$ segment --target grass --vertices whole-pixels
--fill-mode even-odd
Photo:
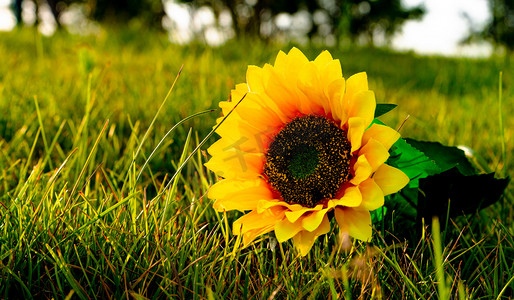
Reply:
[[[434,226],[420,228],[421,235],[415,238],[402,236],[401,222],[393,218],[377,226],[372,243],[341,239],[336,230],[320,238],[307,257],[300,257],[289,242],[279,244],[267,234],[246,249],[238,247],[241,241],[231,234],[231,223],[242,214],[237,212],[219,213],[211,208],[211,201],[204,195],[217,178],[202,166],[209,159],[204,151],[213,138],[202,144],[220,113],[212,111],[236,83],[244,82],[247,64],[262,65],[273,60],[279,49],[288,50],[291,46],[263,45],[235,41],[214,50],[198,44],[173,46],[159,33],[142,34],[131,31],[106,31],[97,36],[75,36],[60,34],[47,38],[26,29],[0,35],[0,128],[0,298],[136,298],[192,298],[196,299],[257,298],[433,299],[508,299],[514,297],[514,236],[512,183],[501,202],[475,214],[456,218],[441,232]],[[513,177],[513,151],[514,75],[501,58],[475,60],[417,56],[411,53],[396,53],[378,49],[330,49],[334,56],[341,59],[345,76],[365,70],[379,102],[397,103],[399,107],[381,119],[392,127],[398,127],[410,116],[401,129],[402,136],[442,142],[447,145],[465,145],[476,151],[473,161],[480,170]],[[312,45],[302,48],[311,59],[322,49]],[[499,71],[503,71],[501,98],[498,91]],[[182,164],[192,152],[189,163]]]

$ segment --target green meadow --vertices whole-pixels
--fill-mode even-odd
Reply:
[[[389,211],[390,217],[376,224],[372,242],[341,240],[335,225],[330,233],[319,238],[306,258],[300,256],[290,241],[280,244],[267,234],[246,248],[238,247],[240,241],[231,232],[231,223],[243,214],[239,212],[216,213],[205,193],[218,178],[202,165],[209,159],[206,149],[217,137],[210,132],[220,114],[217,103],[228,98],[231,88],[245,80],[246,66],[273,63],[279,50],[287,51],[295,45],[264,44],[250,40],[229,43],[214,49],[198,43],[180,46],[169,43],[164,33],[109,29],[93,37],[59,33],[47,38],[27,28],[0,34],[0,299],[38,298],[71,299],[330,299],[511,299],[514,295],[514,196],[511,182],[499,202],[473,214],[461,215],[449,221],[442,230],[429,219],[414,235],[406,233],[394,211]],[[401,136],[453,146],[464,145],[474,151],[470,161],[483,173],[495,172],[497,177],[514,177],[514,68],[504,56],[480,59],[429,57],[391,51],[347,46],[327,49],[341,61],[345,77],[365,70],[378,103],[396,103],[398,107],[379,119],[391,127],[400,128]],[[312,60],[324,49],[323,45],[298,46]]]

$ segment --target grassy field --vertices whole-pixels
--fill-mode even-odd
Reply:
[[[414,237],[406,235],[394,215],[377,226],[372,242],[339,241],[337,229],[319,239],[307,257],[300,257],[290,242],[276,245],[273,238],[266,235],[246,249],[237,248],[239,242],[231,233],[230,224],[242,214],[235,212],[220,214],[213,210],[205,192],[217,179],[202,166],[208,159],[205,150],[215,137],[208,140],[178,174],[177,168],[211,130],[219,111],[208,111],[227,98],[235,83],[244,82],[247,65],[273,62],[278,50],[289,50],[293,45],[267,45],[235,41],[214,50],[198,44],[183,46],[170,45],[163,34],[126,31],[103,32],[98,36],[73,36],[61,33],[49,38],[25,29],[0,35],[0,299],[22,298],[141,299],[149,298],[240,299],[287,298],[404,299],[509,299],[514,297],[514,198],[511,183],[502,200],[478,213],[456,218],[440,233],[436,226],[420,229],[421,235]],[[341,60],[345,76],[365,70],[378,102],[395,103],[400,107],[380,119],[395,129],[410,115],[401,130],[401,136],[441,142],[446,145],[464,145],[474,150],[473,164],[483,172],[496,172],[499,177],[514,176],[514,122],[514,68],[508,67],[502,57],[476,60],[418,56],[408,53],[401,54],[378,49],[345,48],[328,50]],[[300,47],[312,60],[323,47]],[[503,81],[501,99],[499,85],[500,71]],[[184,118],[205,111],[189,120]]]

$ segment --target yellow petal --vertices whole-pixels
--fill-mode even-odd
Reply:
[[[246,95],[249,91],[247,84],[243,83],[235,85],[235,89],[231,90],[230,97],[230,101],[224,102],[220,102],[220,108],[222,108],[223,115],[227,115],[230,110]],[[222,107],[222,103],[224,103],[223,105]]]
[[[329,105],[330,105],[326,98],[323,87],[323,85],[320,81],[317,66],[312,62],[311,62],[304,65],[298,76],[297,88],[304,93],[306,97],[298,97],[301,101],[301,112],[307,114],[320,114],[330,110]]]
[[[342,124],[346,123],[347,119],[347,114],[343,107],[343,98],[345,86],[345,81],[344,77],[334,81],[330,83],[326,90],[327,96],[330,102],[331,111],[332,117],[335,121]]]
[[[340,205],[348,207],[357,207],[361,205],[362,200],[362,196],[360,191],[358,187],[356,186],[347,187],[342,198],[337,200],[332,200],[337,204],[335,205]]]
[[[216,129],[216,133],[222,137],[227,138],[237,144],[243,140],[247,140],[251,142],[258,140],[261,135],[268,134],[271,138],[283,124],[286,119],[275,103],[266,96],[261,94],[247,93],[245,98],[234,111],[233,109],[236,103],[230,102],[222,102],[218,105],[223,109],[224,115],[228,115],[231,110],[233,112],[227,118],[222,117],[217,119],[217,124],[224,120],[222,124]]]
[[[253,93],[248,93],[245,98],[238,106],[235,110],[242,119],[258,128],[263,128],[264,130],[267,126],[274,127],[280,126],[283,123],[281,119],[274,109],[264,104],[267,104],[263,102],[264,99],[257,94]]]
[[[263,159],[264,155],[261,153],[248,153],[240,151],[230,150],[224,152],[218,153],[214,156],[206,163],[204,165],[219,176],[226,178],[235,178],[239,177],[244,178],[255,178],[261,175],[263,164]]]
[[[302,225],[307,231],[311,231],[311,232],[317,229],[320,225],[323,219],[328,211],[328,209],[322,209],[322,210],[311,213],[311,214],[300,219],[298,220],[302,220]]]
[[[320,76],[320,80],[327,85],[332,82],[336,80],[340,80],[343,76],[340,61],[337,59],[329,62],[322,68],[319,70],[321,71]]]
[[[376,107],[376,103],[375,96],[373,91],[365,90],[367,91],[361,91],[356,93],[353,97],[349,99],[348,106],[348,112],[349,118],[355,117],[359,117],[364,119],[364,123],[366,128],[370,125],[374,118],[375,111]]]
[[[260,213],[265,210],[273,207],[280,206],[284,207],[290,210],[291,211],[297,211],[305,209],[305,207],[299,204],[288,204],[287,202],[279,200],[280,199],[274,199],[270,200],[262,200],[258,202],[257,207],[257,211]]]
[[[358,150],[361,146],[362,141],[362,137],[366,128],[367,128],[366,122],[364,118],[358,117],[350,117],[348,120],[348,138],[350,142],[351,146],[351,153],[353,153]]]
[[[252,66],[248,66],[247,72],[246,75],[246,80],[248,87],[249,91],[254,92],[260,92],[264,90],[263,75],[263,69],[259,67],[250,65]]]
[[[354,176],[350,181],[353,185],[357,185],[369,178],[372,174],[373,170],[371,166],[364,155],[360,155],[354,165]]]
[[[217,133],[222,137],[223,143],[218,144],[214,144],[207,150],[212,156],[215,153],[223,152],[233,150],[241,151],[251,153],[265,153],[266,150],[275,134],[281,129],[279,128],[270,127],[258,130],[246,122],[240,122],[236,123],[228,122],[221,125],[218,129]]]
[[[279,52],[275,60],[274,66],[271,66],[278,70],[286,69],[287,68],[289,59],[287,55],[283,51],[279,51]]]
[[[242,101],[253,101],[260,105],[265,109],[270,109],[280,118],[284,121],[285,120],[284,115],[279,105],[274,101],[267,96],[266,91],[267,82],[270,75],[264,68],[260,68],[256,66],[249,66],[247,70],[246,78],[247,82],[247,90],[249,90],[251,94],[255,95],[254,99],[245,99]]]
[[[300,108],[300,101],[296,92],[289,89],[290,84],[283,82],[283,80],[277,73],[273,68],[266,69],[266,65],[264,68],[269,75],[269,80],[267,81],[265,91],[267,96],[275,102],[280,103],[280,107],[282,114],[288,116],[292,118],[296,116]],[[294,83],[294,89],[296,89],[296,80]]]
[[[276,224],[284,218],[284,210],[274,211],[269,210],[260,214],[255,211],[253,211],[243,216],[237,220],[233,224],[233,235],[243,235],[243,243],[245,247],[250,243],[257,237],[273,230]]]
[[[392,145],[397,141],[400,135],[397,131],[387,126],[382,125],[378,124],[372,124],[370,128],[365,131],[361,141],[365,144],[372,138],[379,141],[388,151]]]
[[[237,124],[232,124],[228,123],[224,128],[225,122],[218,129],[222,128],[219,133],[222,138],[218,140],[209,147],[207,151],[213,156],[226,151],[240,151],[248,153],[265,153],[264,145],[269,143],[269,139],[268,135],[260,134],[247,130],[239,125],[245,125],[241,123]],[[230,125],[234,125],[232,129],[228,129]]]
[[[227,115],[233,108],[237,103],[238,102],[226,101],[221,101],[219,104],[219,106],[222,110],[222,114],[225,115]]]
[[[328,233],[330,230],[330,223],[326,214],[321,224],[317,229],[311,232],[307,231],[301,231],[296,234],[293,238],[294,245],[299,251],[302,256],[304,256],[308,254],[318,236]]]
[[[409,180],[408,176],[400,170],[386,164],[384,164],[378,168],[373,176],[374,181],[376,182],[383,192],[384,195],[388,195],[397,192],[408,184]]]
[[[277,241],[281,243],[293,237],[294,236],[303,229],[302,224],[302,219],[298,219],[297,221],[292,223],[286,218],[284,218],[284,219],[277,223],[274,230]]]
[[[314,61],[314,62],[319,69],[321,70],[330,62],[334,60],[329,52],[330,51],[325,50],[318,55]]]
[[[256,178],[258,179],[250,180],[224,179],[215,184],[209,189],[208,196],[211,199],[217,199],[213,206],[216,210],[221,211],[238,210],[242,211],[247,210],[253,210],[257,209],[258,203],[261,200],[269,200],[274,198],[266,183],[262,178]]]
[[[243,234],[251,230],[259,229],[264,227],[271,226],[275,226],[276,223],[283,219],[283,214],[276,215],[270,212],[271,211],[266,211],[260,214],[254,211],[248,213],[236,220],[233,224],[233,234],[238,235]]]
[[[238,83],[240,84],[236,84],[234,89],[232,90],[231,91],[231,102],[237,103],[245,94],[249,92],[249,89],[247,84],[243,83]]]
[[[322,209],[323,207],[323,205],[319,204],[312,208],[306,207],[302,207],[302,209],[295,211],[286,211],[285,214],[288,219],[290,222],[294,222],[297,220],[306,213],[314,211],[318,211]]]
[[[359,156],[364,155],[374,171],[384,163],[389,157],[389,153],[387,149],[378,141],[373,139],[369,139],[367,143],[359,150]]]
[[[264,91],[257,93],[254,95],[258,96],[257,101],[264,109],[269,109],[273,111],[283,123],[287,123],[290,119],[286,113],[287,111],[288,110],[284,110],[282,103],[282,102],[277,103],[276,101],[270,98],[266,92],[267,91]]]
[[[362,205],[359,207],[369,211],[372,211],[384,205],[384,195],[381,189],[378,185],[374,180],[370,178],[359,185],[360,190],[362,195]]]
[[[245,247],[247,246],[259,236],[272,231],[274,230],[274,225],[269,225],[257,229],[251,230],[243,234],[243,246]]]
[[[339,207],[335,207],[335,217],[340,229],[340,232],[348,233],[351,237],[365,241],[369,241],[372,235],[371,218],[369,211],[365,210],[359,210],[351,208],[345,207],[343,208]]]
[[[292,48],[286,56],[282,52],[278,55],[274,65],[274,68],[279,75],[290,83],[296,81],[299,71],[303,68],[304,64],[308,63],[309,61],[301,51],[297,48]]]
[[[305,64],[309,62],[308,58],[297,48],[293,47],[288,53],[287,55],[289,59],[289,63],[288,67],[295,67],[299,69],[301,67]]]
[[[367,91],[368,87],[367,76],[365,72],[361,72],[353,75],[348,78],[346,82],[346,87],[344,97],[344,108],[347,109],[349,103],[355,94],[361,91]]]

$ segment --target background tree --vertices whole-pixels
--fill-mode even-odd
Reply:
[[[58,8],[58,4],[56,0],[47,0],[45,1],[36,1],[34,2],[35,6],[35,14],[36,18],[35,23],[36,26],[39,22],[39,18],[38,13],[39,7],[42,3],[46,2],[50,8],[51,11],[55,21],[59,29],[61,26],[61,24],[59,20],[59,16],[61,11]],[[20,26],[23,24],[22,15],[22,6],[23,0],[16,0],[12,2],[12,9],[16,19],[17,25]]]
[[[124,24],[133,19],[137,19],[146,26],[149,27],[162,29],[162,18],[165,14],[162,1],[158,0],[49,0],[41,1],[35,0],[36,25],[38,22],[38,12],[39,6],[45,2],[49,7],[58,26],[60,29],[61,25],[59,18],[60,14],[72,3],[79,3],[86,6],[89,13],[87,16],[90,19],[103,23],[120,24]],[[22,4],[23,0],[14,0],[12,7],[18,25],[22,25]]]
[[[482,29],[473,31],[468,38],[463,41],[467,43],[477,40],[486,40],[491,42],[497,46],[501,46],[505,47],[508,53],[507,58],[514,53],[514,0],[489,0],[489,4],[491,13],[491,18],[488,24]]]
[[[375,42],[375,37],[379,34],[383,35],[385,40],[389,41],[405,21],[411,19],[419,19],[424,15],[425,11],[423,5],[408,9],[403,7],[400,0],[371,0],[367,1],[357,0],[349,0],[351,7],[346,6],[349,10],[346,15],[349,19],[349,33],[353,41],[362,36],[366,37],[369,44],[373,46]]]
[[[203,6],[207,6],[211,8],[217,18],[225,11],[230,13],[233,29],[237,37],[250,36],[257,37],[264,40],[274,38],[280,35],[288,37],[297,36],[311,40],[316,37],[326,38],[331,36],[338,42],[341,37],[345,37],[354,42],[358,41],[360,37],[364,37],[372,46],[377,36],[381,36],[387,42],[406,20],[414,18],[420,18],[424,12],[423,7],[418,7],[407,9],[401,5],[401,0],[251,0],[178,0],[185,3],[190,3],[194,9]],[[163,1],[159,0],[45,0],[50,7],[59,26],[59,13],[72,3],[80,3],[87,7],[87,17],[101,23],[124,24],[137,18],[143,26],[162,29],[162,19],[165,15]],[[286,29],[278,27],[276,20],[278,15],[284,13],[292,15],[300,14],[303,21],[303,28],[297,28],[293,25]],[[19,22],[21,21],[21,0],[15,0],[14,10]]]
[[[154,28],[162,29],[162,19],[165,14],[162,1],[158,0],[87,0],[87,4],[90,10],[90,18],[103,23],[116,23],[123,24],[130,20],[137,19],[147,26]]]
[[[366,36],[370,44],[374,44],[374,37],[378,34],[382,34],[387,41],[395,33],[406,20],[421,17],[424,13],[424,8],[420,6],[408,9],[403,7],[400,0],[298,0],[294,1],[288,0],[189,0],[180,0],[185,3],[191,3],[197,7],[204,6],[210,6],[217,16],[225,9],[229,11],[232,17],[234,31],[238,37],[245,35],[257,36],[262,39],[271,38],[276,34],[278,30],[271,30],[267,33],[262,31],[263,24],[267,23],[276,29],[275,18],[280,13],[294,14],[300,11],[307,12],[310,17],[311,27],[307,34],[310,39],[317,34],[324,35],[330,34],[337,39],[344,35],[349,37],[355,42],[359,36]]]

